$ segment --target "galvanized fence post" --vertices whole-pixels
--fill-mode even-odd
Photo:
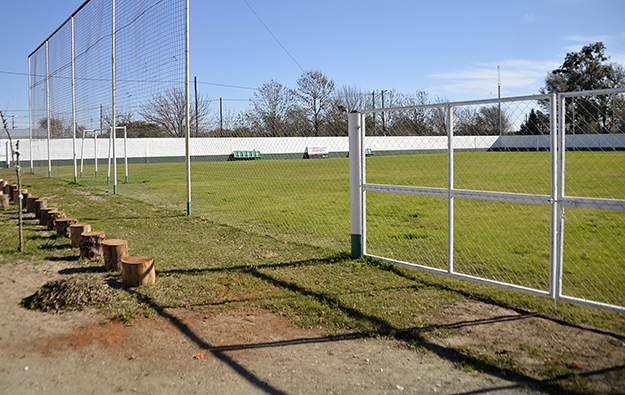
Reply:
[[[361,258],[363,254],[362,247],[363,223],[362,202],[362,156],[361,113],[349,113],[348,118],[349,154],[350,182],[350,204],[351,226],[351,259],[357,259]]]

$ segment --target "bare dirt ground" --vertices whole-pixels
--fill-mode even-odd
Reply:
[[[0,394],[58,393],[69,394],[111,393],[223,393],[316,394],[389,393],[496,394],[558,393],[535,380],[504,379],[501,374],[494,375],[463,369],[443,356],[452,348],[471,347],[475,349],[494,347],[497,353],[508,353],[528,366],[544,364],[545,360],[560,357],[559,364],[568,364],[573,357],[578,362],[580,375],[591,382],[591,388],[597,393],[625,393],[625,340],[617,334],[567,325],[543,318],[473,301],[462,302],[432,314],[431,320],[447,327],[450,335],[432,341],[424,348],[410,348],[400,342],[381,339],[328,338],[323,331],[296,328],[284,317],[264,311],[248,311],[214,316],[210,313],[172,309],[128,322],[112,321],[92,310],[54,314],[31,311],[19,306],[20,300],[31,295],[47,281],[62,277],[59,271],[68,267],[66,263],[33,264],[20,262],[0,266]]]

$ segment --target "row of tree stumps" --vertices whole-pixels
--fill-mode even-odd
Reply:
[[[0,208],[9,208],[10,201],[17,202],[20,197],[25,204],[21,205],[27,213],[34,213],[34,218],[39,220],[39,224],[51,231],[56,231],[58,236],[70,238],[72,248],[80,248],[80,257],[89,260],[94,260],[103,257],[106,271],[122,272],[124,284],[133,287],[155,283],[155,275],[154,258],[150,256],[129,256],[127,240],[117,239],[106,239],[104,231],[92,231],[90,224],[80,223],[77,218],[68,218],[64,212],[55,207],[49,207],[46,200],[38,196],[33,196],[25,189],[18,191],[17,184],[9,184],[5,181],[0,179],[2,190],[0,194]]]

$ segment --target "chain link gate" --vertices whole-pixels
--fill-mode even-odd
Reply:
[[[543,95],[370,110],[349,115],[352,257],[364,256],[404,266],[561,300],[625,312],[623,286],[625,279],[624,233],[625,185],[623,181],[625,141],[623,131],[623,89],[618,90],[560,95]],[[611,128],[592,134],[572,137],[557,130],[565,130],[566,118],[562,114],[566,97],[612,95]],[[582,247],[588,235],[584,221],[594,223],[602,230],[602,237],[593,240],[601,259],[594,261]],[[607,184],[609,192],[572,197],[564,194],[564,182],[568,176],[580,191]],[[592,181],[585,180],[585,189],[579,186],[584,174],[584,163],[594,168]],[[575,206],[580,219],[572,223],[564,221]],[[579,162],[566,173],[564,163],[573,156]],[[584,276],[590,271],[596,275],[590,283]],[[595,262],[593,270],[583,263],[588,260]],[[592,215],[582,210],[601,210]]]

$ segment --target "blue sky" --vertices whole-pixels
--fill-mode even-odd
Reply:
[[[222,87],[213,84],[232,85],[251,88],[273,79],[293,88],[303,70],[321,70],[339,86],[344,84],[356,86],[367,92],[391,89],[407,94],[422,90],[435,97],[457,100],[490,98],[497,96],[497,65],[501,68],[502,96],[535,94],[543,84],[546,74],[561,64],[567,52],[579,50],[585,44],[602,40],[612,61],[625,64],[625,0],[476,0],[468,1],[346,0],[342,1],[250,0],[210,1],[191,0],[191,78],[197,75],[200,91],[213,99],[224,98],[224,107],[236,110],[245,108],[254,90]],[[15,127],[28,127],[28,84],[27,71],[27,56],[82,4],[82,0],[0,0],[4,20],[1,25],[0,107],[8,116],[15,115]],[[255,12],[287,51],[269,33],[251,9]]]

